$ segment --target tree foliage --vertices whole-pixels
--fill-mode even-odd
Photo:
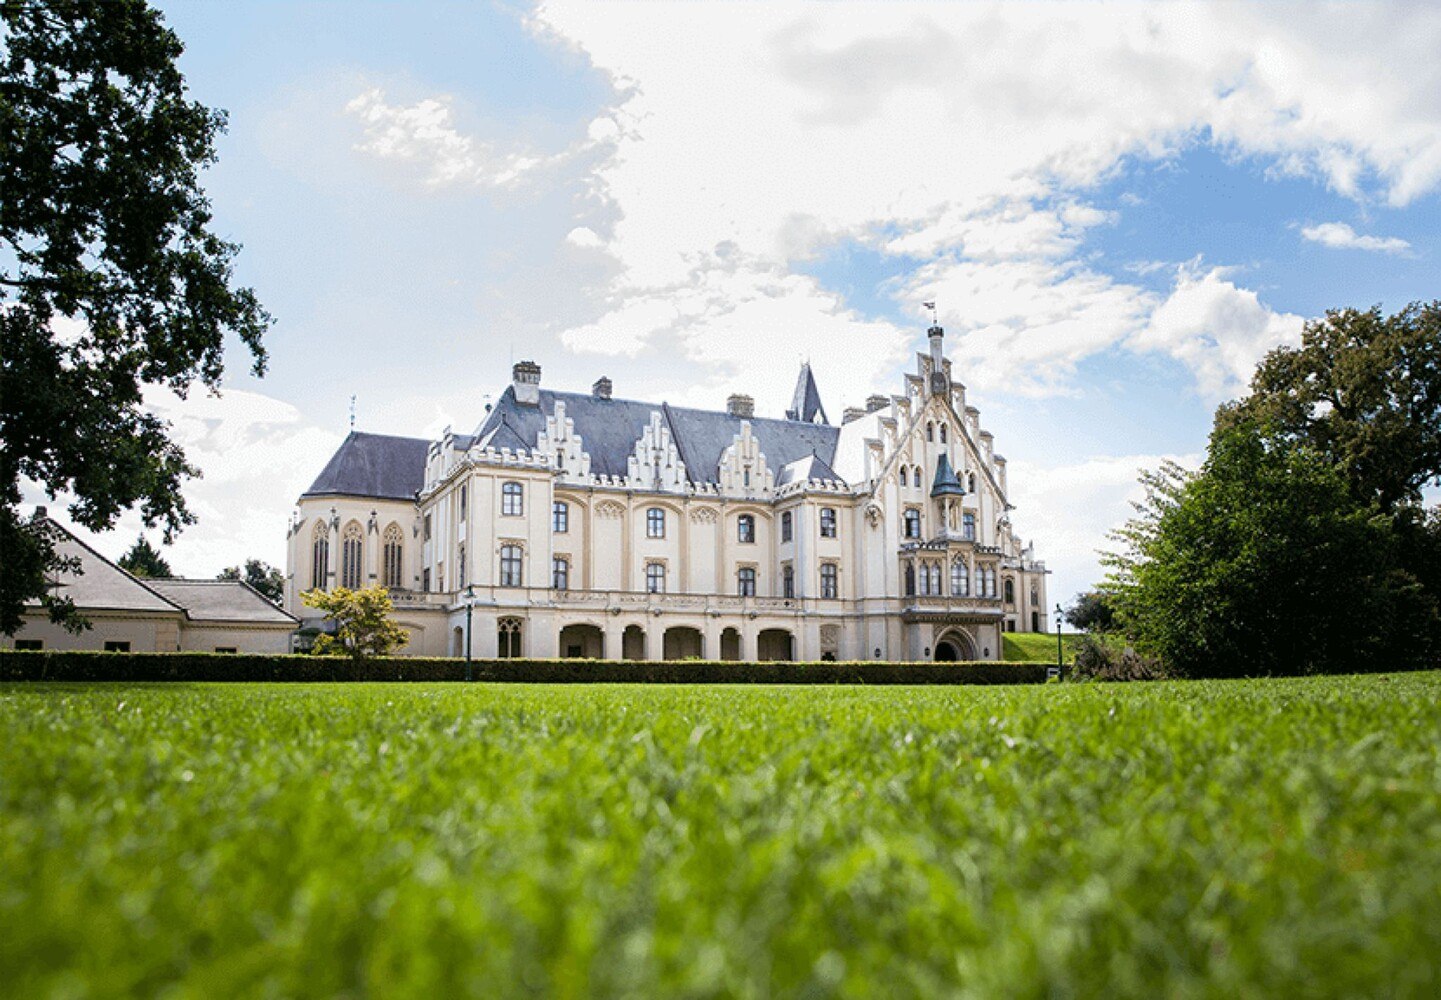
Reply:
[[[130,549],[116,562],[120,567],[135,576],[144,578],[163,579],[171,578],[173,574],[170,566],[160,553],[142,534]]]
[[[1441,302],[1411,304],[1393,316],[1384,316],[1378,306],[1366,311],[1334,310],[1305,326],[1300,347],[1275,349],[1257,368],[1248,398],[1219,412],[1221,424],[1252,424],[1280,440],[1312,448],[1322,460],[1337,467],[1361,500],[1375,502],[1386,512],[1419,501],[1421,488],[1441,476]]]
[[[379,585],[361,589],[338,587],[330,591],[315,589],[302,593],[302,600],[305,605],[323,611],[327,619],[335,624],[335,634],[319,634],[312,649],[317,655],[343,655],[358,660],[389,655],[409,641],[409,633],[392,619],[393,605],[387,589]]]
[[[1074,627],[1083,631],[1106,632],[1111,630],[1115,625],[1114,605],[1110,596],[1100,589],[1079,593],[1064,614],[1065,621]]]
[[[1377,503],[1363,503],[1352,495],[1342,471],[1311,448],[1271,437],[1256,425],[1227,420],[1214,431],[1204,467],[1193,475],[1172,464],[1142,477],[1147,492],[1136,517],[1114,536],[1122,548],[1105,559],[1111,570],[1108,584],[1127,632],[1143,650],[1158,654],[1170,668],[1188,676],[1225,676],[1363,670],[1378,662],[1402,666],[1424,655],[1436,618],[1436,603],[1403,565],[1399,533]]]
[[[245,562],[243,569],[237,566],[225,568],[216,578],[222,580],[235,580],[245,582],[277,605],[282,600],[284,591],[284,577],[280,570],[258,559],[250,559]]]
[[[224,338],[231,333],[249,350],[258,375],[266,362],[261,337],[271,321],[250,289],[232,287],[235,246],[210,232],[211,209],[199,183],[199,171],[214,160],[214,139],[225,126],[225,115],[187,99],[184,79],[175,64],[183,45],[142,0],[81,0],[49,4],[3,0],[0,9],[0,380],[0,633],[16,631],[25,599],[39,599],[57,622],[74,616],[74,609],[47,592],[44,579],[58,565],[52,539],[18,514],[22,478],[38,483],[52,496],[69,493],[74,521],[97,532],[112,526],[120,512],[138,505],[146,526],[161,525],[166,541],[193,519],[179,491],[182,481],[195,473],[163,422],[143,407],[144,387],[166,387],[182,395],[197,383],[214,390],[222,379]]]

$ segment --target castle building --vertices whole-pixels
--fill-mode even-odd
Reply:
[[[617,398],[607,377],[582,394],[542,388],[540,366],[526,360],[513,366],[513,381],[471,436],[447,432],[437,441],[352,432],[299,501],[288,531],[286,608],[314,626],[317,613],[301,603],[305,589],[383,585],[390,590],[412,654],[493,657],[966,660],[999,660],[1004,631],[1038,632],[1046,629],[1046,568],[1012,531],[1005,462],[942,352],[943,330],[932,326],[928,346],[898,395],[872,397],[830,424],[808,364],[802,366],[791,408],[782,420],[756,417],[750,396],[732,395],[725,411],[706,411]]]

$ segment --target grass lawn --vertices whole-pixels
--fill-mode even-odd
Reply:
[[[1039,661],[1056,662],[1057,642],[1055,633],[1021,633],[1003,633],[1002,660],[1007,661]],[[1074,661],[1075,647],[1080,638],[1080,634],[1067,632],[1062,635],[1062,651],[1065,662]]]
[[[0,990],[6,996],[781,996],[1435,996],[1441,992],[1441,672],[1387,677],[996,688],[860,688],[382,685],[0,686]]]

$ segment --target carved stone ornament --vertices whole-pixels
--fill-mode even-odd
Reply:
[[[882,509],[877,503],[869,503],[865,509],[865,515],[869,524],[873,528],[877,528],[880,524],[882,516]]]
[[[704,524],[713,524],[717,522],[718,518],[718,513],[714,508],[706,507],[697,507],[690,510],[690,518],[693,523]]]
[[[596,511],[597,517],[608,519],[618,519],[623,517],[625,512],[624,505],[615,501],[606,500],[597,505]]]

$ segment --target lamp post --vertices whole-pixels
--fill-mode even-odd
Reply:
[[[465,596],[466,614],[465,654],[466,662],[466,682],[473,681],[472,666],[472,622],[474,602],[474,587],[468,583]]]
[[[1057,632],[1057,667],[1059,671],[1063,666],[1062,639],[1063,609],[1059,603],[1055,607],[1055,612]]]

